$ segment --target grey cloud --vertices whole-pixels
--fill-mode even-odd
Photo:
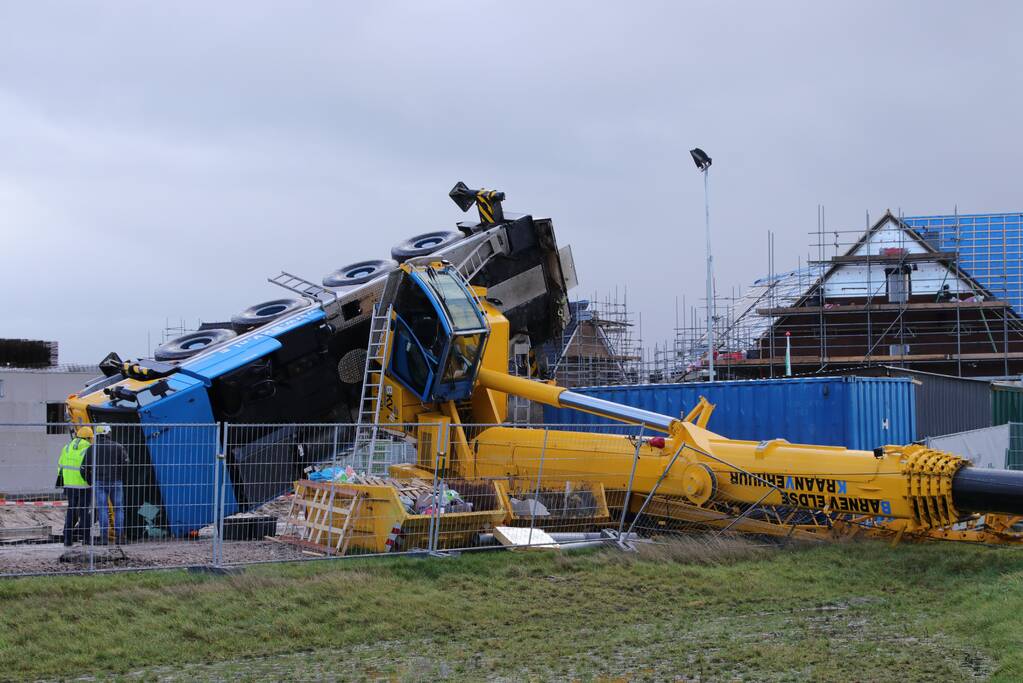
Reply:
[[[649,343],[672,335],[674,297],[698,298],[702,291],[702,185],[685,151],[697,144],[714,156],[711,190],[718,287],[743,286],[766,270],[765,231],[775,229],[780,268],[805,255],[819,202],[833,225],[862,226],[864,213],[900,207],[907,213],[1020,210],[1017,160],[1023,150],[1018,131],[1021,11],[1016,4],[652,3],[268,3],[140,5],[121,3],[7,4],[0,11],[0,212],[6,244],[0,255],[0,335],[58,338],[66,360],[93,361],[110,349],[143,354],[147,331],[159,331],[165,318],[220,319],[272,292],[264,278],[284,268],[315,278],[347,261],[385,255],[391,244],[412,233],[448,225],[461,217],[445,193],[458,178],[506,190],[509,208],[553,216],[561,241],[573,245],[585,294],[627,285],[631,304],[644,315],[644,335]]]

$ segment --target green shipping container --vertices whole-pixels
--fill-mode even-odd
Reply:
[[[1023,422],[1023,387],[993,384],[991,393],[992,411],[992,425],[995,426],[1012,422]]]
[[[1009,446],[1006,452],[1006,459],[1005,468],[1013,470],[1023,470],[1023,423],[1014,422],[1009,424]]]

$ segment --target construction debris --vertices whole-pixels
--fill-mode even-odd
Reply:
[[[525,517],[545,517],[550,515],[548,508],[534,498],[519,499],[511,496],[509,500],[512,511],[516,516]]]
[[[4,545],[30,543],[45,543],[51,541],[51,534],[49,525],[36,525],[38,526],[10,528],[0,528],[0,544]]]
[[[494,529],[494,537],[504,546],[513,549],[533,549],[560,550],[560,546],[551,535],[540,529],[499,526]]]
[[[526,526],[541,527],[549,533],[564,531],[598,530],[612,521],[603,484],[591,485],[585,482],[569,481],[558,487],[541,487],[537,489],[534,482],[524,483],[520,480],[508,482],[498,481],[497,486],[503,504],[509,512],[504,523],[510,526]]]
[[[120,547],[102,547],[76,546],[63,552],[59,558],[60,563],[66,563],[90,566],[92,564],[115,564],[125,562],[128,558]]]
[[[432,482],[421,479],[402,480],[393,478],[368,475],[362,475],[359,482],[371,486],[389,486],[395,488],[398,493],[398,497],[407,512],[419,515],[418,504],[426,496],[432,496],[433,487]]]

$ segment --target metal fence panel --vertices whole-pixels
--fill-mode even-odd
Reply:
[[[96,434],[82,464],[82,473],[90,485],[84,488],[57,487],[59,452],[40,451],[36,446],[40,434],[64,434],[64,444],[72,440],[71,428],[64,423],[0,425],[0,542],[0,574],[207,565],[212,557],[218,503],[216,455],[220,445],[218,424],[166,424],[157,428],[132,424],[88,425]]]
[[[223,511],[223,549],[217,563],[228,565],[262,561],[278,561],[347,556],[403,550],[427,550],[428,534],[422,532],[400,549],[391,534],[395,519],[406,513],[413,496],[432,490],[424,481],[395,480],[385,474],[370,474],[371,469],[417,461],[416,445],[402,432],[425,425],[392,425],[379,431],[371,443],[361,440],[357,424],[271,424],[226,425],[223,486],[234,488],[238,509]]]
[[[111,425],[110,437],[123,446],[127,460],[114,476],[98,461],[85,497],[49,486],[31,496],[5,500],[0,513],[0,574],[42,573],[191,566],[229,567],[258,563],[405,553],[438,555],[511,546],[577,548],[606,544],[654,543],[681,534],[721,534],[735,532],[812,537],[815,526],[827,526],[827,514],[787,510],[765,503],[778,486],[693,446],[670,447],[671,441],[638,427],[590,425],[584,433],[559,424],[533,428],[452,423],[444,421],[382,427],[371,442],[362,441],[355,424]],[[45,462],[22,463],[15,457],[39,432],[68,425],[0,425],[0,491],[24,474],[21,469],[48,469],[55,479],[59,453],[48,453]],[[730,500],[720,492],[699,504],[687,497],[685,485],[691,474],[712,484],[729,480],[758,481],[764,493],[759,501]],[[62,541],[66,518],[79,525],[71,530],[76,545],[67,553]],[[374,473],[380,464],[387,465],[387,474]]]

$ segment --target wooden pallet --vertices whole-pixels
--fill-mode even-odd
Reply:
[[[359,479],[359,483],[374,486],[390,486],[396,489],[400,493],[418,494],[431,492],[433,488],[432,482],[421,479],[396,479],[388,477],[384,477],[367,475],[362,475]]]
[[[361,491],[333,483],[302,480],[296,483],[296,490],[286,518],[284,533],[270,539],[300,547],[304,549],[329,555],[346,555],[355,521],[359,516],[366,494]],[[341,515],[344,520],[340,527],[334,525],[335,515]]]

